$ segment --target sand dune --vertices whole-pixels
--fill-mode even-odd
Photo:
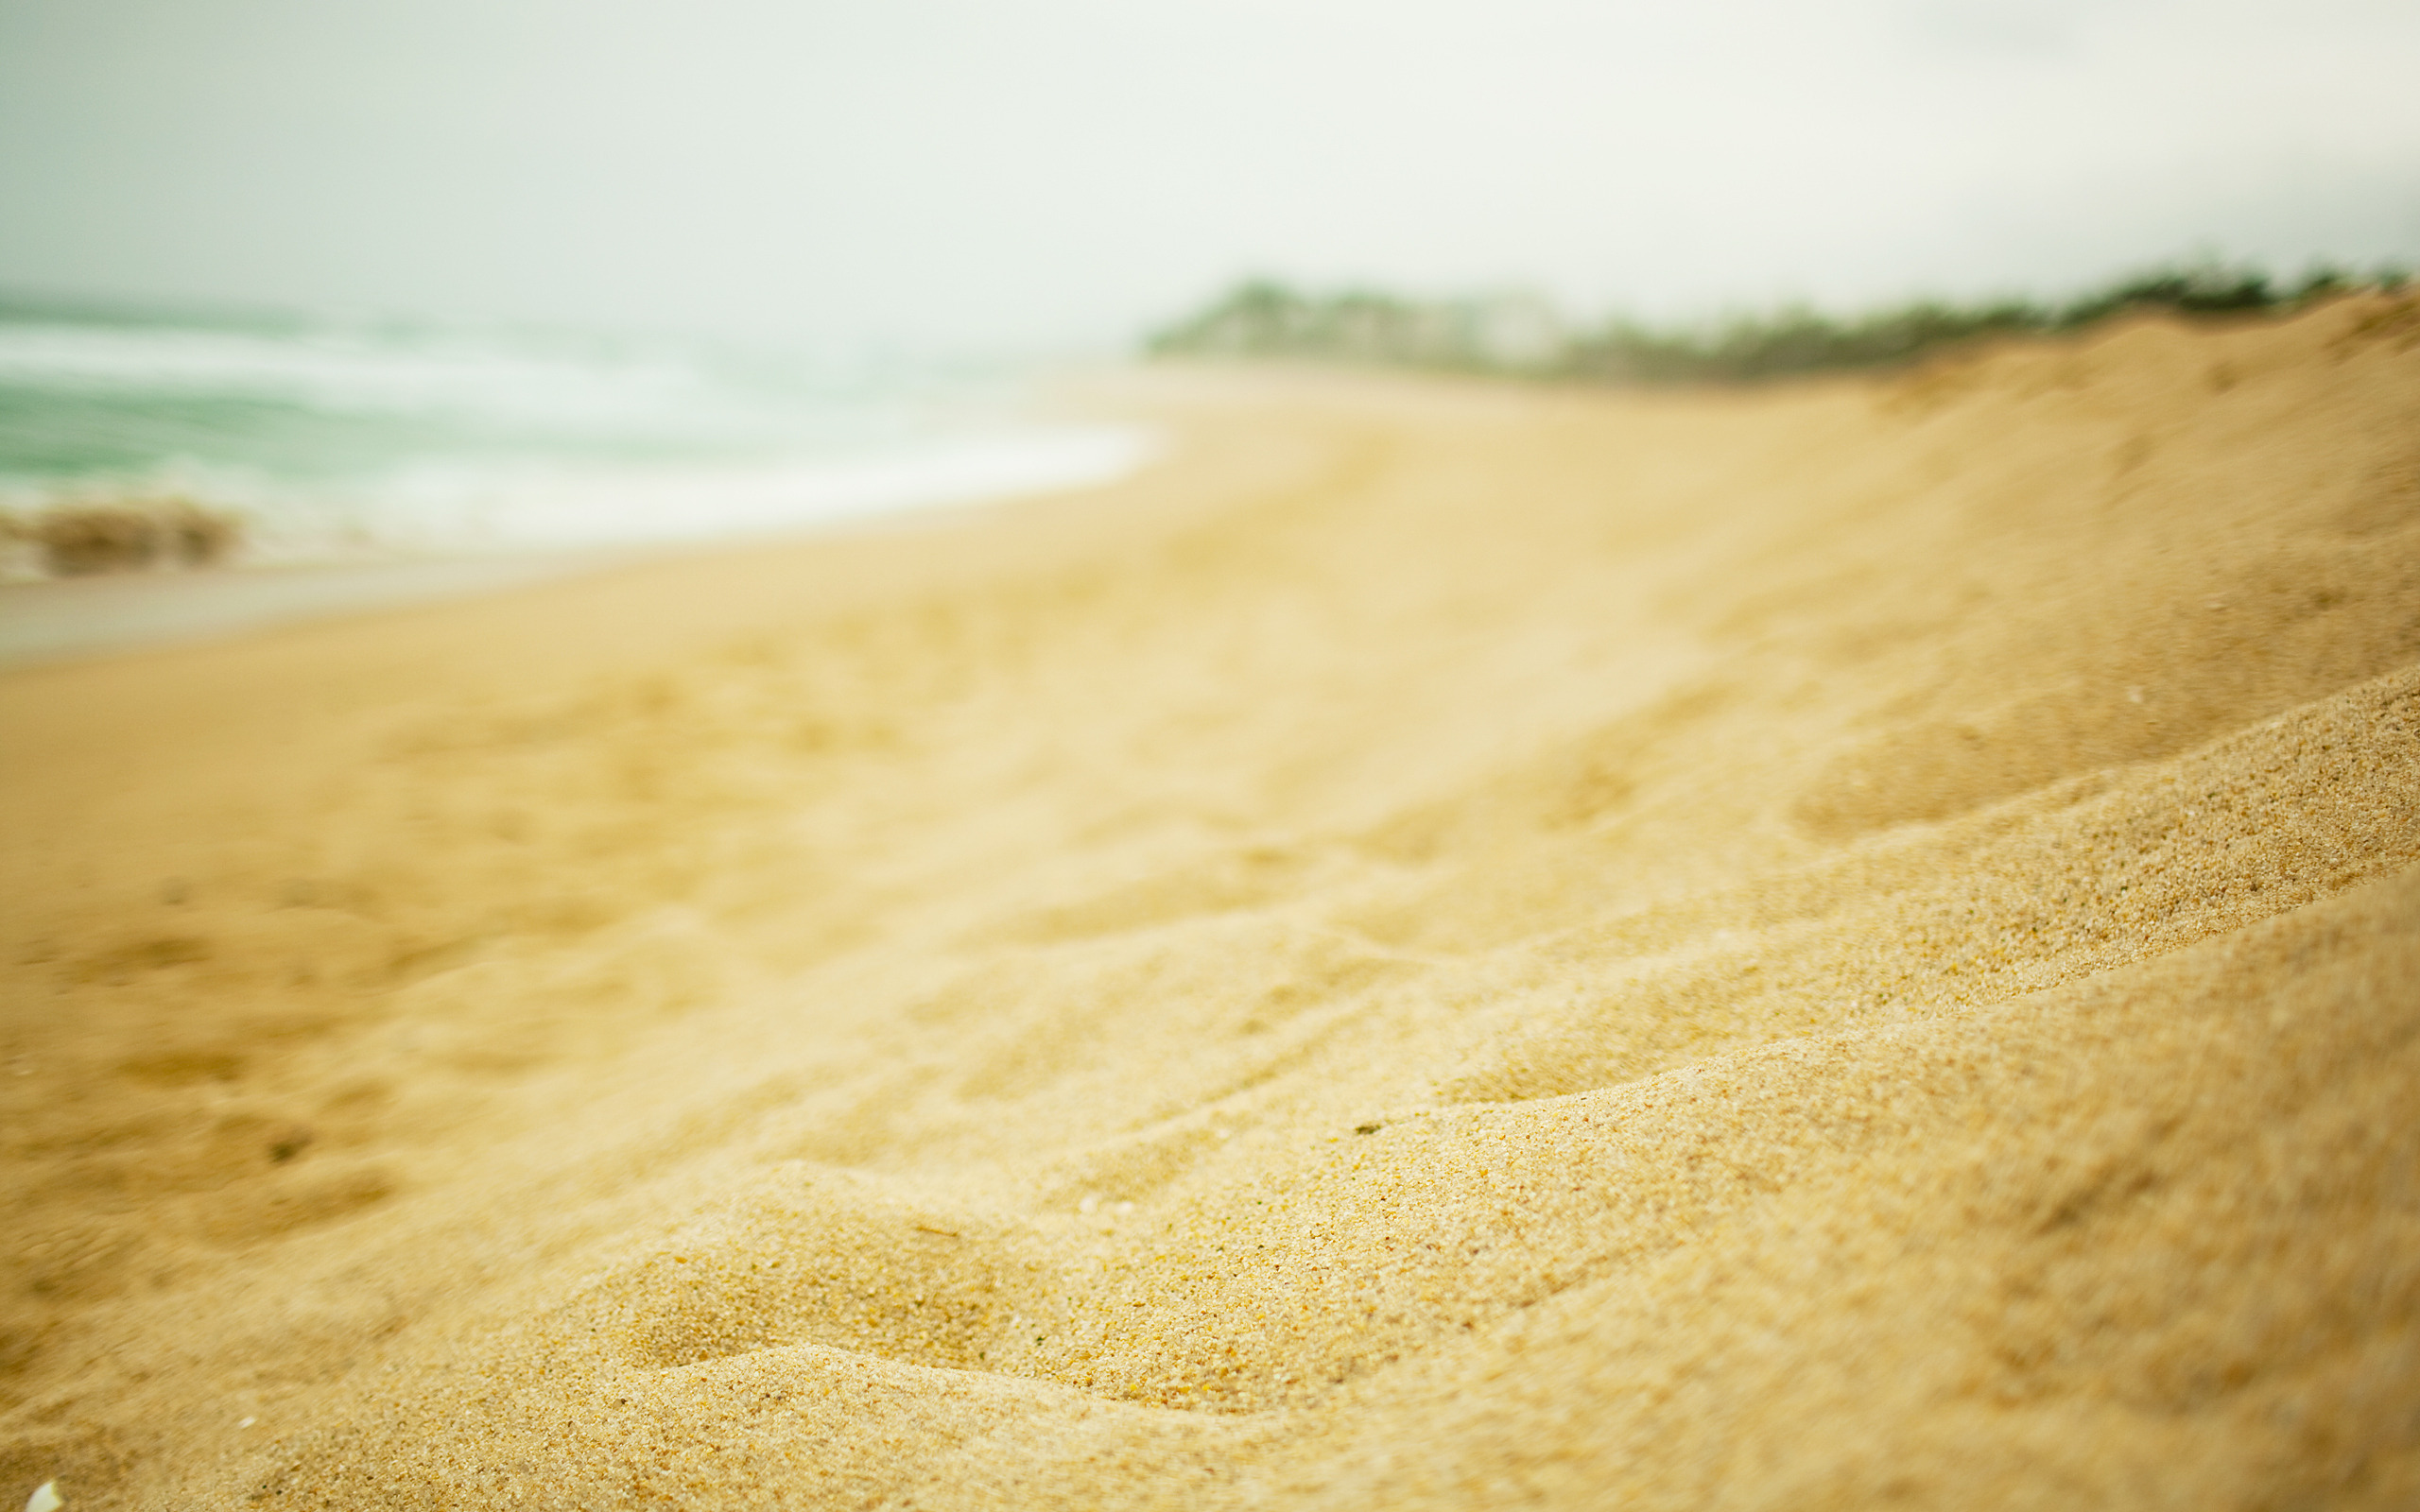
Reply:
[[[69,1507],[2409,1506],[2420,1503],[2420,301],[2371,296],[2278,322],[2193,331],[2156,320],[1951,359],[1910,375],[1737,393],[1638,395],[1303,374],[1160,370],[1102,384],[1081,403],[1171,426],[1171,458],[1126,485],[910,531],[626,569],[511,595],[5,678],[7,1331],[0,1338],[0,1500],[56,1477]]]

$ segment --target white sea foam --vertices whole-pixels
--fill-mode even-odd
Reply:
[[[995,429],[838,457],[792,459],[754,466],[601,467],[543,464],[461,469],[431,465],[398,478],[372,505],[395,537],[417,537],[416,544],[494,548],[605,545],[783,534],[892,511],[1000,499],[1104,483],[1133,471],[1158,451],[1157,437],[1138,427],[1063,426]]]

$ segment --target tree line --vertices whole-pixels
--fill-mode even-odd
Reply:
[[[1244,281],[1194,314],[1149,335],[1144,348],[1151,355],[1290,358],[1636,383],[1746,382],[1817,371],[1890,367],[1952,345],[1991,336],[2076,331],[2126,312],[2155,311],[2196,319],[2286,313],[2325,298],[2363,288],[2398,289],[2411,274],[2394,266],[2365,274],[2324,266],[2290,282],[2256,267],[2205,263],[2135,272],[2060,303],[2016,298],[1968,303],[1924,300],[1842,317],[1798,305],[1687,327],[1660,328],[1619,318],[1591,327],[1570,325],[1542,298],[1522,294],[1423,301],[1372,290],[1305,291],[1264,277]]]

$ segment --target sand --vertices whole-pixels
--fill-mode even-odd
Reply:
[[[501,595],[4,677],[6,1322],[0,1340],[0,1505],[55,1476],[70,1508],[2413,1506],[2420,1501],[2420,300],[2364,295],[2281,321],[2190,329],[2154,319],[1945,359],[1913,373],[1725,393],[1635,394],[1309,373],[1164,369],[1098,384],[1080,403],[1169,427],[1170,456],[1125,484],[896,533],[628,567]]]

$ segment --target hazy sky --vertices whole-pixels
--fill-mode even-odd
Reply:
[[[1796,296],[1846,304],[1916,292],[2057,291],[2132,265],[2204,248],[2294,266],[2309,256],[2420,259],[2420,4],[2408,0],[1670,0],[1653,5],[1579,0],[0,0],[0,284],[52,290],[949,346],[1116,342],[1249,271],[1429,292],[1530,285],[1581,311],[1681,316]]]

